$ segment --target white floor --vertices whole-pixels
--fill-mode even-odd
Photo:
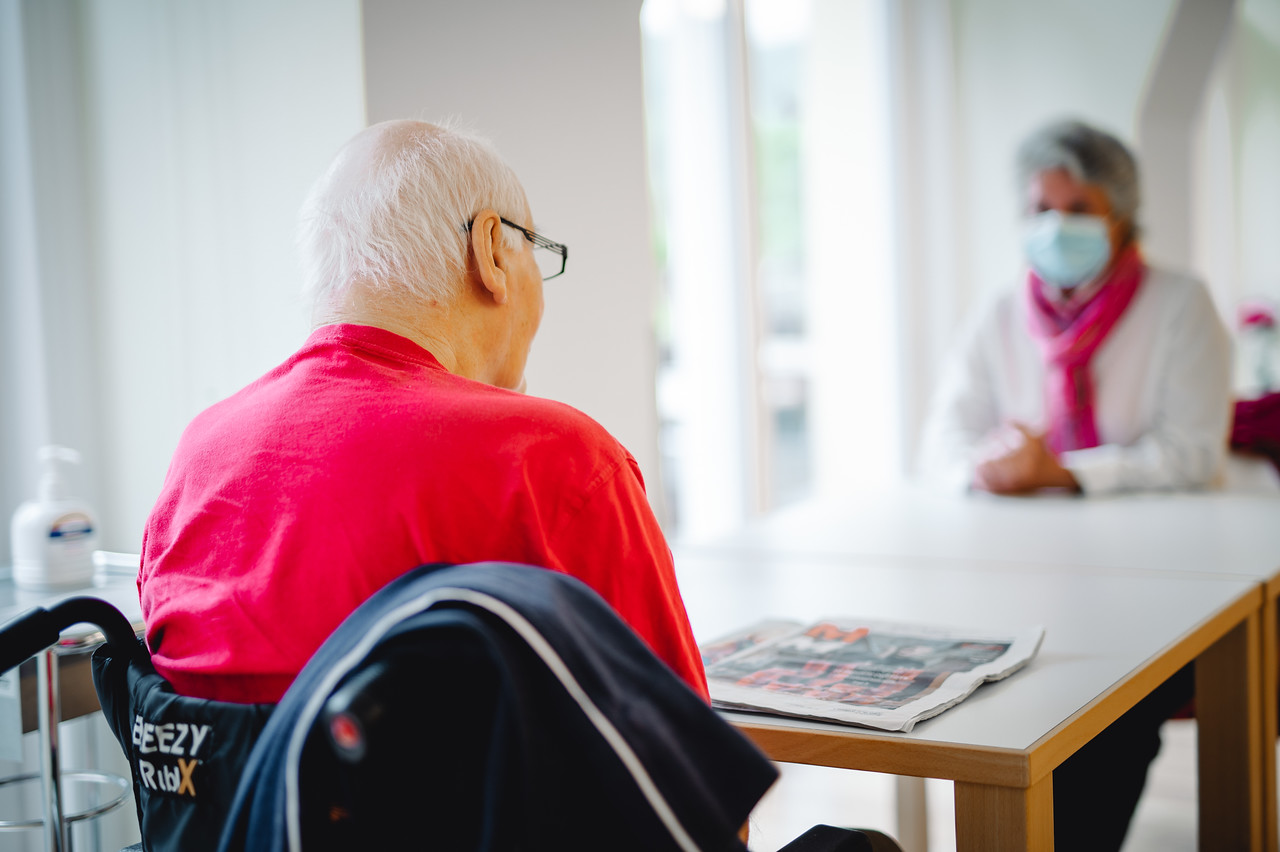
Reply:
[[[876,774],[781,764],[782,778],[754,812],[751,821],[751,847],[754,852],[774,852],[815,823],[876,828],[898,837],[895,813],[895,781],[890,777]],[[1196,848],[1196,748],[1194,723],[1183,721],[1165,725],[1164,745],[1152,771],[1123,852],[1193,852]],[[952,852],[956,849],[952,791],[950,782],[931,780],[926,782],[928,813],[928,852]],[[909,848],[905,852],[926,852]]]

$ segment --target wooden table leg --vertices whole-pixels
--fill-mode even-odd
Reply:
[[[1196,704],[1199,769],[1199,849],[1263,850],[1264,792],[1275,788],[1263,781],[1263,753],[1262,686],[1257,675],[1261,670],[1261,612],[1247,619],[1200,655],[1196,668]]]
[[[1277,816],[1277,789],[1280,781],[1277,777],[1276,743],[1280,735],[1280,644],[1280,613],[1277,606],[1277,598],[1269,586],[1265,592],[1261,625],[1262,703],[1262,755],[1263,809],[1263,848],[1269,852],[1280,851],[1280,827]]]
[[[896,824],[896,840],[905,852],[927,852],[929,847],[928,836],[927,796],[924,778],[909,776],[895,776]]]
[[[957,852],[1052,852],[1054,844],[1052,774],[1028,788],[1002,787],[956,781],[955,789]]]

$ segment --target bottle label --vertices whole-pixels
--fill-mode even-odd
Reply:
[[[91,520],[88,516],[82,513],[70,513],[55,520],[50,529],[49,537],[57,543],[69,544],[90,537],[94,532]]]

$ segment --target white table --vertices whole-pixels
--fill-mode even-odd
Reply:
[[[1280,682],[1280,495],[1215,492],[1125,495],[1082,498],[1074,496],[998,497],[983,494],[955,495],[907,486],[860,495],[807,502],[781,511],[724,537],[682,544],[687,553],[755,553],[913,557],[944,562],[958,558],[974,558],[1024,567],[1076,565],[1249,576],[1263,583],[1256,683],[1263,696],[1262,744],[1276,743]],[[1277,770],[1274,746],[1260,749],[1265,787],[1264,849],[1275,852],[1280,842],[1276,806]]]
[[[1042,496],[1026,498],[944,494],[917,487],[905,487],[838,499],[815,500],[784,509],[728,535],[682,543],[682,549],[739,550],[813,554],[880,555],[949,558],[960,556],[1038,565],[1081,565],[1221,572],[1254,576],[1269,580],[1280,574],[1280,496],[1235,495],[1219,492],[1132,495],[1111,497]]]
[[[1200,792],[1202,848],[1261,849],[1263,814],[1260,748],[1262,702],[1256,686],[1261,584],[1254,578],[1193,572],[1167,573],[1082,566],[1044,566],[1031,570],[997,560],[879,556],[809,557],[773,554],[699,554],[677,550],[678,576],[697,638],[705,642],[764,617],[810,619],[835,615],[865,616],[984,628],[1041,624],[1047,629],[1042,650],[1027,668],[1002,682],[986,685],[959,705],[905,733],[889,733],[756,715],[726,714],[774,760],[955,780],[957,840],[959,850],[1049,850],[1053,846],[1052,773],[1055,767],[1185,664],[1198,660],[1197,708],[1201,730]]]
[[[88,655],[103,639],[91,625],[79,624],[63,632],[58,646],[37,654],[37,676],[21,678],[24,730],[39,729],[41,765],[40,780],[45,812],[39,820],[6,820],[16,827],[42,821],[45,829],[45,848],[53,852],[68,848],[66,825],[75,820],[93,818],[117,807],[130,789],[127,780],[100,773],[81,772],[64,775],[60,770],[58,725],[60,721],[101,710],[91,680]],[[35,592],[16,588],[9,576],[0,581],[0,625],[36,607],[47,609],[70,597],[87,596],[101,598],[119,609],[138,632],[143,624],[135,578],[127,573],[116,574],[100,570],[96,582],[84,587]],[[68,776],[108,792],[103,803],[74,814],[64,814],[62,788]],[[60,665],[61,657],[67,657],[72,664]],[[32,725],[30,716],[38,717],[38,723]]]
[[[143,624],[135,577],[123,574],[100,573],[94,583],[83,587],[43,591],[29,591],[16,588],[9,577],[0,579],[0,625],[35,607],[48,608],[69,597],[90,596],[103,599],[117,608],[139,631]],[[70,666],[64,665],[61,692],[63,718],[69,719],[100,709],[88,675],[87,652],[101,640],[95,630],[87,625],[78,625],[65,632],[63,638],[67,644],[62,649],[62,655],[69,655]],[[34,729],[35,701],[24,683],[24,732]]]

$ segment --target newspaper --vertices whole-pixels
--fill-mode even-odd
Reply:
[[[1045,631],[1035,626],[1015,634],[945,629],[923,625],[843,618],[827,618],[808,625],[791,621],[763,621],[702,647],[713,707],[781,715],[894,731],[910,731],[917,722],[931,717],[960,702],[984,682],[1002,679],[1027,664],[1037,653]]]

